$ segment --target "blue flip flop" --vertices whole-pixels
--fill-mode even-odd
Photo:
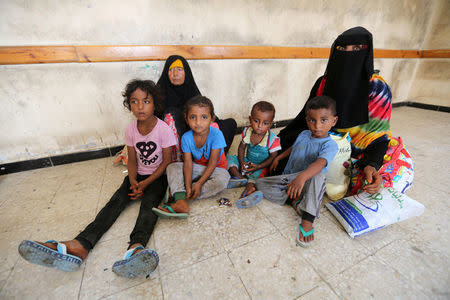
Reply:
[[[263,193],[260,191],[256,191],[248,196],[240,199],[236,202],[236,207],[239,209],[248,208],[253,206],[257,204],[262,201]]]
[[[299,229],[297,234],[296,239],[297,244],[305,248],[307,248],[311,246],[314,240],[309,242],[305,242],[300,240],[299,237],[300,232],[301,232],[304,238],[309,236],[313,234],[314,232],[314,228],[307,232],[304,230],[301,224],[302,220],[302,218],[300,218],[299,221]]]
[[[135,247],[137,248],[129,249],[125,254],[123,260],[116,261],[113,265],[112,270],[117,275],[128,278],[143,277],[147,277],[155,270],[158,265],[159,261],[159,257],[156,251],[150,249],[146,249],[142,246]],[[139,252],[134,255],[133,254],[136,249],[145,249]]]
[[[176,213],[170,206],[166,205],[161,205],[162,208],[165,208],[169,210],[171,212],[166,212],[157,208],[152,208],[152,211],[156,214],[161,218],[177,218],[184,219],[188,217],[188,213]]]
[[[64,271],[70,272],[78,270],[83,262],[81,258],[73,255],[67,254],[67,250],[66,245],[58,242],[54,240],[50,240],[45,243],[53,243],[57,244],[57,250],[52,249],[34,241],[25,240],[20,243],[18,248],[19,254],[26,260],[34,264],[42,265],[42,266],[55,268]]]
[[[236,188],[245,186],[248,182],[248,179],[246,178],[242,178],[242,179],[235,177],[234,177],[230,179],[228,183],[227,188],[228,189]]]

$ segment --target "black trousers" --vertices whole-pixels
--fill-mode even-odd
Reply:
[[[113,224],[124,209],[133,201],[141,201],[140,209],[135,226],[130,236],[130,245],[137,243],[141,244],[145,247],[153,231],[158,218],[151,209],[157,207],[163,198],[167,188],[167,180],[166,175],[162,175],[146,188],[142,197],[138,200],[131,200],[128,194],[131,192],[130,187],[129,176],[125,177],[123,182],[119,189],[115,192],[109,201],[100,211],[93,222],[88,225],[75,239],[79,241],[87,251],[91,250],[102,236]],[[138,174],[137,178],[138,182],[145,179],[150,175],[144,176]]]

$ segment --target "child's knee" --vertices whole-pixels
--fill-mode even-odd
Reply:
[[[181,162],[174,162],[170,164],[169,164],[166,169],[167,174],[172,173],[180,172],[178,171],[183,168],[183,163]]]

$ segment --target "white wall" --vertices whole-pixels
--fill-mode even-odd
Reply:
[[[419,102],[437,105],[450,106],[450,59],[423,59],[418,64],[417,69],[408,98]],[[450,10],[450,1],[446,0],[436,0],[430,24],[430,28],[426,36],[423,49],[450,49],[450,20],[449,16]]]
[[[361,25],[373,32],[375,48],[402,49],[421,49],[430,26],[430,20],[440,3],[435,1],[300,1],[296,0],[276,1],[184,1],[180,0],[130,1],[29,1],[0,1],[0,46],[13,45],[81,45],[128,44],[132,45],[171,44],[257,45],[329,47],[338,34],[351,27]],[[3,105],[0,111],[2,137],[0,141],[0,163],[4,163],[123,144],[123,129],[132,117],[122,106],[121,92],[127,81],[135,77],[155,80],[159,78],[163,62],[147,62],[123,62],[115,63],[22,65],[0,66],[0,100]],[[251,105],[262,98],[272,101],[277,109],[277,120],[293,118],[301,108],[315,79],[324,72],[327,59],[291,59],[287,60],[204,60],[190,62],[198,86],[202,93],[212,99],[220,117],[234,117],[241,126],[245,123]],[[376,59],[374,64],[392,87],[395,102],[408,99],[418,59]]]

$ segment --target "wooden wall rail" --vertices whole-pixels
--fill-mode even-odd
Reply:
[[[329,58],[329,48],[287,47],[257,46],[224,46],[202,45],[132,45],[128,46],[122,45],[110,45],[96,46],[90,45],[88,46],[6,46],[0,47],[0,65],[21,64],[58,63],[114,62],[125,61],[141,61],[164,60],[169,56],[175,54],[181,55],[190,60],[197,59],[201,60],[212,59],[294,59]],[[450,58],[450,49],[438,50],[402,50],[374,49],[375,58]]]

